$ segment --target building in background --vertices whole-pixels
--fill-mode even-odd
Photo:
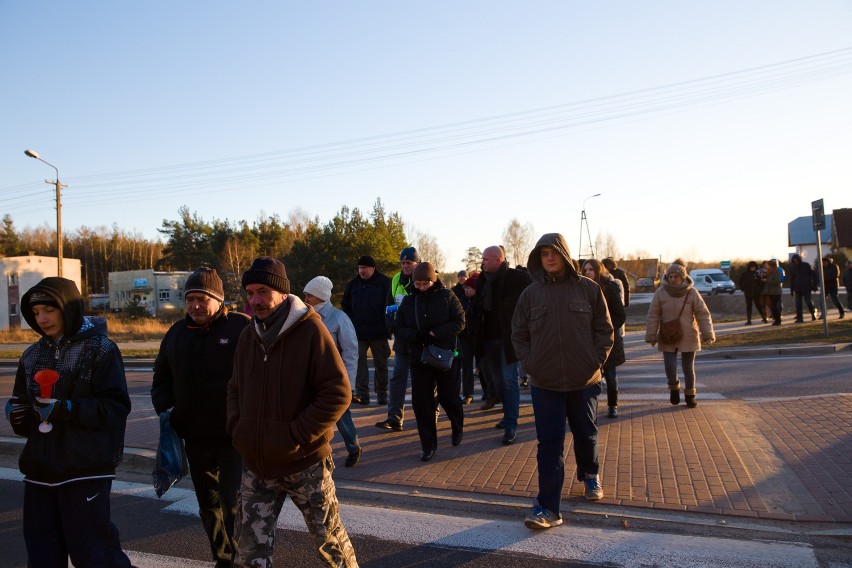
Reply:
[[[26,256],[0,257],[0,308],[0,330],[21,328],[30,330],[29,326],[21,316],[20,299],[24,293],[44,278],[51,276],[57,276],[57,258],[32,254]],[[81,290],[81,263],[79,259],[63,258],[63,277],[73,281]]]
[[[138,305],[145,308],[149,315],[169,319],[175,318],[183,313],[185,305],[183,294],[184,283],[191,272],[187,271],[164,272],[149,269],[115,272],[109,272],[108,277],[109,307],[112,312],[124,311],[129,305]]]
[[[831,241],[832,251],[834,254],[840,253],[844,255],[846,259],[852,259],[852,208],[834,209],[832,213],[833,222],[832,224],[833,228]],[[824,255],[827,254],[824,250]]]
[[[813,227],[813,216],[804,216],[797,218],[788,224],[788,246],[796,249],[783,261],[788,261],[793,254],[798,254],[803,261],[815,267],[818,262],[816,232]],[[832,252],[832,235],[834,227],[834,216],[828,213],[825,217],[825,228],[819,231],[823,256]]]

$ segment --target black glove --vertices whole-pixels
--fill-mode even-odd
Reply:
[[[71,400],[49,399],[42,399],[37,396],[34,406],[39,415],[41,420],[50,422],[54,424],[59,424],[67,422],[72,418],[75,408]]]
[[[29,416],[32,411],[31,406],[21,398],[13,395],[7,402],[5,408],[6,416],[10,423],[15,434],[24,437],[28,436],[29,424],[28,425]]]
[[[429,333],[424,331],[418,331],[416,335],[416,340],[421,343],[425,345],[429,344],[431,341],[431,337]]]

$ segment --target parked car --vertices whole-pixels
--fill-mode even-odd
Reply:
[[[694,284],[694,288],[700,293],[708,295],[715,295],[721,293],[726,293],[733,294],[736,290],[736,286],[729,276],[719,269],[696,269],[689,272]]]

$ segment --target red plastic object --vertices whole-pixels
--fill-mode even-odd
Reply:
[[[52,390],[53,385],[58,381],[59,377],[58,373],[54,370],[46,369],[48,370],[41,370],[35,373],[34,379],[40,386],[40,394],[41,398],[51,398]]]

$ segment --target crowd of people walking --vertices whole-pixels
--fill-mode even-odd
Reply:
[[[331,305],[333,281],[319,274],[303,286],[304,301],[291,292],[285,265],[273,257],[258,257],[241,277],[251,317],[227,309],[222,281],[214,269],[201,266],[185,280],[186,317],[172,325],[163,338],[155,363],[151,391],[153,407],[183,441],[201,519],[215,566],[267,565],[273,553],[276,519],[287,496],[301,511],[321,562],[330,566],[357,566],[354,548],[341,520],[334,482],[331,439],[336,428],[347,452],[344,467],[357,467],[364,453],[349,405],[370,405],[372,397],[387,410],[387,418],[374,425],[384,432],[403,432],[408,385],[423,463],[434,460],[440,447],[438,419],[443,412],[450,426],[450,444],[457,447],[464,439],[465,409],[473,405],[477,376],[482,390],[481,411],[501,406],[500,443],[511,446],[517,440],[521,388],[529,388],[537,442],[538,492],[524,524],[534,530],[562,524],[561,502],[565,475],[565,436],[572,434],[577,479],[592,502],[604,496],[598,456],[598,396],[607,391],[607,418],[619,418],[617,368],[625,362],[624,329],[630,293],[625,274],[612,259],[575,261],[562,235],[550,232],[539,239],[523,267],[510,268],[502,246],[485,247],[479,271],[460,271],[451,289],[413,246],[399,252],[399,272],[388,278],[370,255],[360,256],[342,295],[341,310]],[[22,296],[22,316],[43,337],[23,353],[5,414],[15,433],[27,439],[20,462],[24,476],[24,536],[32,565],[131,565],[110,518],[109,490],[122,454],[124,430],[130,406],[121,353],[108,338],[103,319],[84,316],[82,298],[73,281],[47,277]],[[670,404],[697,407],[695,354],[715,339],[714,323],[681,258],[670,264],[646,314],[645,341],[662,353]],[[747,326],[755,314],[780,326],[783,271],[775,259],[750,263],[738,281],[746,300]],[[811,295],[819,284],[818,272],[794,254],[787,277],[800,323],[807,308],[812,320],[818,319]],[[843,318],[846,313],[836,294],[841,283],[852,292],[852,261],[842,275],[831,257],[822,258],[826,294]],[[55,383],[45,382],[45,371],[53,372]]]

